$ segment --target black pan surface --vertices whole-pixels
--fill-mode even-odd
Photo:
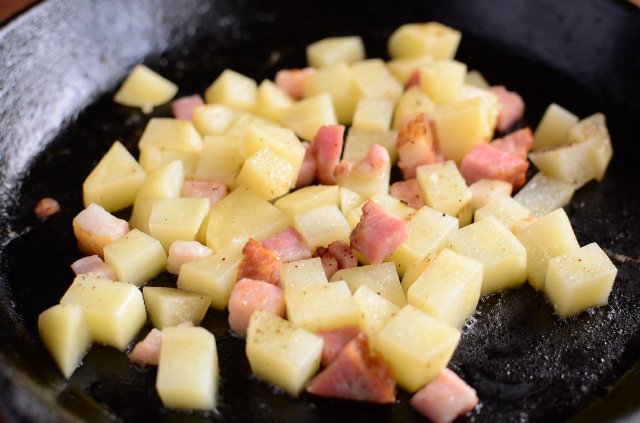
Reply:
[[[378,406],[304,396],[297,400],[277,392],[250,375],[242,341],[229,333],[225,313],[210,311],[202,324],[217,336],[222,380],[219,414],[183,413],[163,409],[154,388],[155,369],[141,371],[127,364],[126,356],[110,348],[94,345],[79,369],[65,382],[38,339],[36,323],[39,312],[56,303],[74,278],[68,264],[80,257],[71,229],[71,219],[82,209],[81,182],[117,138],[135,153],[138,139],[149,117],[171,115],[167,106],[156,109],[152,115],[113,104],[112,93],[134,63],[144,62],[180,85],[180,95],[203,91],[226,66],[257,79],[272,78],[278,68],[304,66],[304,45],[329,35],[362,34],[369,57],[385,57],[386,38],[400,23],[438,20],[462,30],[464,37],[456,58],[483,72],[491,83],[501,83],[523,95],[527,105],[526,122],[535,126],[549,102],[556,102],[583,117],[600,110],[606,113],[616,152],[605,180],[580,189],[567,209],[581,245],[598,241],[620,270],[609,305],[560,322],[543,297],[528,286],[483,299],[449,366],[477,389],[482,405],[460,421],[495,422],[534,422],[567,421],[579,414],[577,421],[636,421],[640,420],[639,362],[640,358],[640,170],[637,119],[640,114],[640,11],[624,1],[582,0],[482,1],[341,2],[332,0],[320,3],[227,1],[112,1],[48,0],[0,29],[0,421],[148,421],[399,422],[424,420],[409,407],[406,393],[392,406]],[[45,195],[60,200],[63,212],[42,223],[32,216],[33,205]],[[150,284],[172,286],[176,280],[164,274]],[[630,369],[629,375],[603,400],[597,401]]]

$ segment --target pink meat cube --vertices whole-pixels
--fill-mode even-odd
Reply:
[[[391,195],[414,209],[419,209],[425,205],[421,192],[416,179],[412,178],[404,181],[399,181],[392,184],[389,191]]]
[[[490,145],[515,157],[526,160],[529,152],[531,150],[533,143],[533,136],[530,128],[526,127],[515,131],[491,142]]]
[[[256,310],[260,309],[274,314],[278,316],[284,316],[285,307],[284,292],[280,287],[259,280],[247,279],[246,278],[237,282],[231,293],[228,305],[229,315],[229,323],[232,330],[243,337],[246,336],[247,330],[252,313]]]
[[[358,326],[347,326],[342,328],[320,331],[315,334],[322,337],[324,341],[321,362],[323,367],[327,367],[340,353],[345,346],[353,339],[357,336],[362,333]]]
[[[185,120],[191,121],[192,119],[194,109],[199,106],[204,105],[204,102],[201,96],[195,93],[194,95],[182,97],[175,100],[171,102],[171,107],[172,113],[175,118]]]
[[[212,255],[213,251],[209,248],[196,241],[175,240],[170,246],[167,262],[167,270],[173,274],[179,274],[181,266],[187,262],[207,257]]]
[[[402,244],[407,238],[407,222],[386,212],[383,208],[369,199],[362,208],[363,214],[360,221],[350,235],[351,247],[361,253],[371,265],[379,264]]]
[[[470,185],[480,179],[493,179],[502,180],[511,183],[514,189],[518,189],[524,185],[526,177],[526,172],[529,165],[528,161],[515,157],[508,153],[498,149],[489,144],[480,144],[467,153],[464,157],[461,164],[460,171],[468,185]]]
[[[316,176],[318,181],[322,184],[331,185],[336,183],[336,178],[334,172],[341,156],[343,144],[343,139],[345,128],[343,125],[325,125],[320,127],[311,144],[311,150],[315,158],[316,164]]]
[[[315,72],[315,68],[308,67],[303,69],[282,69],[277,72],[275,78],[275,84],[288,95],[297,100],[304,98],[304,87],[306,79],[309,75]]]
[[[217,181],[202,179],[194,179],[185,181],[182,192],[183,197],[192,198],[209,198],[211,207],[228,194],[227,188],[224,183]]]
[[[240,280],[246,278],[263,281],[275,285],[279,286],[280,276],[280,267],[282,262],[273,251],[265,247],[255,240],[250,238],[242,250],[243,258],[239,266],[236,280]]]
[[[397,141],[397,147],[399,159],[398,166],[402,171],[404,180],[416,177],[416,168],[421,165],[434,163],[442,160],[437,150],[434,133],[429,118],[426,114],[420,114],[407,121],[399,131]]]
[[[311,144],[307,142],[302,143],[305,149],[305,154],[296,182],[295,187],[296,189],[311,185],[315,177],[317,169],[316,160],[312,150]]]
[[[301,235],[293,227],[289,227],[282,231],[269,237],[261,243],[263,247],[267,248],[273,251],[282,262],[296,261],[311,258],[312,254],[311,252],[304,243]]]
[[[114,269],[103,261],[98,255],[94,255],[90,256],[87,256],[80,259],[71,264],[71,267],[75,275],[85,274],[86,275],[92,275],[115,281],[116,277]]]
[[[503,86],[493,86],[489,90],[497,96],[501,107],[499,112],[496,126],[499,131],[504,131],[506,130],[522,118],[524,114],[525,105],[523,100],[517,93],[509,91]]]

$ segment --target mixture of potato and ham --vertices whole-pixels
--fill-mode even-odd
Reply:
[[[259,280],[245,278],[238,281],[235,285],[231,293],[228,306],[229,315],[228,320],[231,329],[240,336],[245,337],[251,316],[255,310],[263,310],[278,316],[283,317],[285,312],[285,306],[284,291],[278,286]]]
[[[327,247],[318,247],[314,253],[314,257],[320,257],[324,271],[327,279],[330,279],[338,270],[355,267],[358,265],[357,259],[350,245],[343,241],[340,240],[331,242]]]
[[[163,339],[163,332],[153,327],[151,330],[143,340],[137,343],[133,349],[128,354],[128,358],[130,362],[139,366],[143,367],[147,365],[158,365]],[[184,321],[176,326],[182,328],[189,327],[194,327],[193,323],[189,321]]]
[[[369,199],[362,208],[363,213],[360,221],[350,235],[351,247],[359,252],[373,265],[381,263],[407,239],[407,222],[390,214],[384,209]]]
[[[425,114],[420,114],[411,119],[403,125],[398,134],[397,141],[397,148],[399,159],[398,166],[402,171],[404,180],[415,178],[416,174],[416,168],[421,165],[434,163],[443,160],[441,155],[438,153],[435,136],[429,116]]]
[[[280,267],[282,262],[278,257],[275,252],[270,249],[263,246],[251,237],[244,246],[242,251],[243,257],[238,269],[238,274],[236,280],[241,280],[246,278],[264,281],[274,285],[279,286],[279,279]]]
[[[262,242],[262,246],[273,251],[282,262],[287,262],[307,259],[312,257],[312,253],[305,244],[299,232],[292,227],[288,227],[282,231],[275,234],[269,237]]]
[[[478,403],[478,398],[474,389],[470,387],[454,372],[445,367],[438,375],[438,376],[414,395],[411,400],[411,405],[423,415],[431,420],[435,423],[448,423],[453,421],[458,417],[472,410]]]
[[[87,256],[80,259],[70,265],[76,276],[81,274],[98,276],[110,280],[115,280],[116,277],[114,269],[103,261],[98,255],[94,255],[90,256]]]

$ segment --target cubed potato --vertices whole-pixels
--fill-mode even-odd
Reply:
[[[195,240],[202,224],[208,215],[211,201],[207,198],[174,198],[168,199],[157,199],[153,201],[149,223],[149,230],[152,237],[160,241],[165,251],[168,252],[170,246],[175,240],[191,241]]]
[[[392,128],[398,130],[402,127],[407,119],[422,114],[432,115],[435,111],[436,107],[434,102],[424,93],[420,87],[414,86],[405,91],[398,100],[395,109]]]
[[[389,53],[392,58],[405,58],[418,57],[427,55],[432,56],[435,60],[451,59],[455,56],[461,37],[461,32],[437,22],[405,24],[394,31],[388,41],[388,47]]]
[[[475,98],[481,100],[486,111],[485,116],[486,117],[488,126],[492,132],[492,134],[496,126],[499,113],[502,106],[497,95],[488,90],[479,88],[469,85],[464,84],[461,89],[457,101],[462,101]]]
[[[566,213],[561,207],[542,217],[517,234],[518,238],[527,251],[527,278],[530,284],[538,291],[544,290],[548,264],[551,258],[577,250],[579,245],[571,224]]]
[[[448,161],[426,165],[419,166],[416,170],[416,178],[426,205],[434,209],[455,217],[470,203],[472,195],[457,167],[453,161],[449,160]]]
[[[127,282],[140,287],[166,269],[167,260],[167,256],[160,242],[148,235],[136,229],[134,229],[125,236],[104,247],[104,254],[105,262],[113,268],[116,273],[117,280],[123,282]]]
[[[386,99],[395,102],[401,95],[403,91],[402,85],[395,79],[381,59],[369,59],[351,64],[351,72],[359,93],[359,97]]]
[[[357,165],[352,167],[350,172],[347,176],[339,178],[338,185],[342,188],[346,188],[357,193],[365,198],[371,198],[379,194],[387,194],[389,189],[389,184],[391,172],[391,160],[388,165],[377,172],[361,171]],[[365,164],[365,169],[368,169]]]
[[[285,291],[285,298],[287,319],[296,326],[314,332],[358,324],[357,308],[350,289],[345,281],[336,281],[325,284],[312,284],[296,287],[291,287]]]
[[[444,249],[408,289],[407,296],[407,303],[442,321],[454,327],[461,327],[476,309],[479,300],[483,277],[483,263],[448,249]]]
[[[226,106],[219,104],[207,104],[198,106],[194,109],[192,119],[193,125],[202,137],[224,134],[227,130],[239,117],[239,113]]]
[[[357,207],[362,205],[366,199],[359,194],[347,188],[343,187],[339,187],[340,201],[339,205],[340,209],[344,216],[349,216],[349,213]]]
[[[330,96],[337,121],[343,124],[350,124],[352,120],[358,101],[360,94],[351,73],[349,66],[345,63],[340,63],[317,71],[309,75],[305,80],[304,93],[304,97],[314,97],[324,93]],[[313,138],[305,138],[310,140]]]
[[[466,64],[453,60],[442,60],[421,68],[420,87],[437,105],[450,103],[456,101],[460,95],[463,87],[467,69]]]
[[[149,173],[173,161],[180,161],[183,166],[185,177],[189,178],[193,177],[199,158],[199,152],[189,152],[181,150],[170,149],[163,147],[150,146],[140,151],[139,163],[146,172]]]
[[[328,204],[304,212],[294,216],[293,220],[295,228],[301,235],[307,247],[314,251],[317,247],[329,245],[331,242],[339,240],[349,243],[349,237],[351,230],[349,224],[335,204]]]
[[[294,103],[293,99],[270,80],[265,79],[259,84],[257,91],[257,101],[255,113],[261,117],[275,121],[279,121],[284,112]]]
[[[123,282],[116,282],[98,277],[78,274],[59,302],[64,305],[78,305],[82,307],[92,340],[124,351],[144,325],[147,318],[142,293],[135,285]],[[77,335],[82,337],[82,331]]]
[[[434,57],[427,55],[423,56],[409,58],[395,59],[387,62],[387,66],[392,75],[404,86],[405,86],[413,74],[423,68],[430,66],[434,61]]]
[[[437,255],[433,253],[429,253],[423,258],[417,260],[410,265],[405,272],[402,278],[401,284],[406,295],[409,289],[426,269],[435,259]]]
[[[282,263],[280,270],[280,286],[286,291],[290,289],[294,289],[311,284],[326,284],[328,281],[322,265],[322,260],[318,257],[313,258]]]
[[[77,304],[57,304],[40,313],[38,320],[38,331],[42,341],[61,371],[64,377],[68,379],[80,364],[82,359],[91,345],[91,334],[81,306]]]
[[[539,218],[556,209],[564,206],[570,202],[576,188],[573,184],[555,180],[545,175],[541,172],[537,172],[513,198],[519,202],[528,209],[533,217]]]
[[[296,103],[283,113],[281,120],[282,123],[293,130],[299,136],[308,141],[313,140],[319,128],[323,125],[333,125],[337,124],[337,120],[330,94],[324,93],[307,98]]]
[[[597,169],[595,179],[599,181],[603,179],[605,173],[613,153],[610,136],[606,124],[605,116],[601,113],[597,113],[579,121],[579,122],[569,127],[568,138],[569,143],[582,142],[587,142],[593,145],[594,167]]]
[[[577,250],[549,259],[544,289],[557,314],[561,317],[567,317],[581,312],[589,308],[606,305],[617,274],[616,268],[603,250],[595,243],[591,243]]]
[[[530,217],[530,213],[527,208],[511,197],[504,195],[493,199],[484,206],[476,210],[474,217],[475,221],[480,221],[490,216],[495,218],[511,230],[513,224],[524,218]]]
[[[295,185],[297,177],[292,164],[269,147],[263,147],[252,155],[246,159],[236,179],[236,184],[246,187],[267,200],[272,200],[281,196],[289,192],[290,187]]]
[[[490,201],[495,198],[502,195],[511,196],[512,190],[513,188],[511,184],[505,181],[499,180],[481,179],[468,186],[472,193],[472,199],[470,204],[473,211],[474,211],[486,205]]]
[[[229,186],[234,185],[236,177],[242,166],[244,157],[242,153],[243,145],[242,140],[238,138],[223,135],[221,136],[206,136],[204,141],[203,146],[194,174],[195,178],[213,180],[222,182]]]
[[[201,327],[172,327],[174,328],[164,328],[156,381],[156,388],[164,406],[168,408],[175,408],[193,410],[216,410],[217,398],[219,375],[219,364],[215,338],[213,334]]]
[[[562,107],[554,103],[548,106],[539,123],[534,133],[534,137],[533,150],[550,147],[564,144],[568,142],[567,134],[571,126],[578,121],[578,117]]]
[[[156,147],[165,149],[199,153],[202,148],[202,139],[191,122],[185,120],[169,118],[151,118],[147,124],[138,144],[141,151],[149,147]]]
[[[376,265],[368,265],[338,270],[331,278],[331,281],[335,281],[344,280],[347,284],[352,293],[356,292],[360,286],[366,285],[379,295],[388,300],[399,307],[405,306],[406,302],[405,294],[401,287],[399,278],[393,263],[387,262]]]
[[[375,343],[377,335],[390,319],[398,313],[402,309],[366,285],[361,285],[355,292],[353,296],[355,302],[358,308],[358,326],[367,336],[369,340],[371,349],[376,349]]]
[[[389,130],[394,108],[394,101],[383,99],[361,98],[358,103],[354,114],[352,127],[365,130],[380,131]]]
[[[246,345],[246,354],[253,373],[260,378],[282,389],[291,395],[297,396],[319,368],[324,342],[322,338],[312,333],[300,328],[279,317],[262,310],[257,310],[252,314],[248,329]]]
[[[365,156],[369,149],[375,144],[385,147],[389,153],[391,164],[395,163],[398,158],[396,141],[398,132],[394,130],[374,130],[362,129],[351,127],[348,132],[346,137],[344,151],[342,158],[356,163],[361,161]]]
[[[341,37],[330,37],[319,40],[308,45],[306,49],[307,62],[309,66],[320,69],[342,63],[349,64],[365,59],[365,50],[363,40],[358,36],[343,36]]]
[[[237,278],[238,267],[242,257],[239,253],[222,252],[205,258],[191,261],[182,265],[180,271],[177,282],[178,288],[206,295],[210,298],[210,307],[215,309],[222,310],[227,307],[230,295]]]
[[[480,71],[476,70],[471,70],[467,72],[465,79],[465,84],[471,86],[482,89],[487,90],[490,88],[490,85]]]
[[[379,193],[370,198],[370,199],[386,211],[392,215],[402,219],[407,219],[416,212],[415,210],[396,198],[386,193]],[[362,211],[362,207],[367,200],[363,200],[359,205],[351,210],[346,217],[349,224],[353,229],[360,221],[363,213]]]
[[[245,187],[238,187],[212,207],[210,212],[207,229],[206,242],[207,246],[217,253],[224,251],[240,251],[250,237],[260,241],[290,226],[290,218],[283,212],[271,204],[262,197]]]
[[[337,206],[339,203],[339,187],[335,185],[314,185],[302,188],[288,194],[277,200],[274,205],[281,210],[286,213],[292,218],[296,215],[313,209],[319,207],[332,204]]]
[[[460,229],[451,236],[450,248],[459,253],[482,262],[484,265],[481,295],[486,295],[522,285],[525,281],[527,274],[527,252],[525,248],[512,232],[492,217],[488,217],[480,221]]]
[[[211,300],[209,296],[199,293],[167,287],[143,287],[143,296],[149,320],[153,326],[159,329],[174,326],[187,321],[191,321],[196,326],[200,324],[210,306]]]
[[[256,108],[257,100],[257,85],[254,80],[230,69],[225,69],[207,89],[205,92],[205,97],[206,103],[210,104],[217,103],[225,105],[235,110],[247,112],[251,112]]]
[[[146,174],[141,166],[120,142],[116,141],[83,182],[83,199],[85,207],[92,203],[98,204],[108,211],[113,212],[133,205],[137,193],[146,178]]]
[[[414,392],[432,380],[446,366],[459,342],[461,334],[459,330],[445,323],[441,322],[412,306],[407,305],[388,321],[388,322],[376,336],[375,344],[378,351],[390,365],[398,385],[409,392]]]
[[[114,96],[114,101],[119,104],[135,107],[141,107],[144,113],[151,113],[153,107],[167,103],[175,96],[178,90],[178,86],[145,66],[140,64],[135,66],[120,88]]]

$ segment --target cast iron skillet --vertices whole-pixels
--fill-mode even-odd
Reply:
[[[36,315],[57,302],[73,278],[68,264],[80,257],[71,232],[71,219],[82,208],[81,182],[114,140],[119,139],[133,151],[149,116],[111,102],[112,91],[135,63],[144,62],[181,85],[181,95],[201,92],[227,66],[258,79],[273,77],[277,68],[304,66],[304,45],[328,35],[360,34],[364,37],[369,57],[385,56],[385,39],[400,23],[438,20],[460,29],[464,34],[457,58],[482,71],[492,83],[502,83],[522,94],[527,103],[526,121],[534,126],[550,101],[559,103],[583,117],[600,110],[606,113],[616,152],[604,183],[591,183],[578,191],[567,209],[580,243],[599,242],[620,270],[608,306],[560,322],[542,297],[527,286],[483,299],[449,365],[478,390],[482,405],[462,421],[568,421],[603,394],[640,360],[639,169],[636,123],[640,112],[640,12],[625,1],[585,0],[394,2],[352,1],[254,3],[246,1],[114,1],[48,0],[5,26],[0,32],[0,234],[0,415],[7,421],[144,421],[341,421],[422,421],[409,407],[406,393],[392,406],[378,406],[304,396],[295,400],[250,377],[242,341],[230,335],[224,313],[209,312],[203,324],[217,336],[222,376],[219,414],[180,413],[163,409],[154,388],[155,370],[140,371],[127,364],[125,355],[109,348],[94,345],[79,369],[65,382],[37,337]],[[580,414],[579,421],[640,419],[637,369],[604,401],[597,401]],[[53,196],[62,203],[63,212],[42,223],[33,217],[32,208],[42,196]],[[151,284],[170,285],[175,281],[163,275]],[[160,107],[153,116],[169,116],[168,107]]]

